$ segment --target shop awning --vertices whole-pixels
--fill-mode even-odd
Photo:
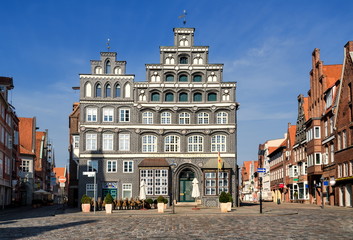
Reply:
[[[165,158],[146,158],[137,166],[142,167],[169,167],[169,165]]]

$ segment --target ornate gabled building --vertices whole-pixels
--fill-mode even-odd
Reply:
[[[194,46],[194,28],[174,28],[174,46],[160,46],[160,64],[146,64],[146,82],[134,82],[134,75],[126,75],[125,70],[126,62],[116,60],[116,52],[102,52],[100,61],[91,61],[91,74],[80,74],[80,100],[79,143],[78,197],[87,194],[93,196],[93,179],[82,175],[86,171],[96,171],[97,181],[97,196],[103,198],[109,191],[115,199],[138,198],[141,180],[147,183],[147,198],[155,198],[161,195],[177,202],[188,202],[196,200],[191,197],[192,181],[195,177],[199,180],[200,198],[204,206],[218,206],[218,193],[224,191],[232,193],[235,202],[238,198],[237,194],[238,184],[236,152],[237,121],[236,82],[223,82],[223,64],[210,64],[208,60],[208,46]],[[217,166],[218,151],[223,161],[223,165],[218,174]]]
[[[337,109],[337,113],[335,116],[335,143],[336,149],[334,156],[336,165],[335,188],[336,205],[348,207],[353,207],[353,132],[352,128],[353,116],[353,108],[352,104],[353,94],[352,88],[353,82],[353,42],[349,41],[345,46],[344,53],[344,58],[341,83],[339,89]]]

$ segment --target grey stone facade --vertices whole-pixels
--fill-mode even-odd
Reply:
[[[92,184],[94,179],[83,176],[83,171],[92,171],[88,163],[95,160],[98,165],[97,178],[97,196],[102,197],[109,191],[114,191],[119,199],[127,196],[138,197],[140,189],[140,180],[146,180],[150,193],[147,198],[155,198],[162,194],[169,199],[174,198],[177,202],[190,201],[191,180],[195,177],[199,180],[200,198],[203,205],[210,206],[218,206],[218,182],[225,186],[221,188],[232,193],[234,201],[238,198],[237,193],[238,185],[236,152],[237,138],[237,121],[236,82],[223,82],[223,64],[208,64],[208,46],[194,46],[194,28],[174,28],[174,46],[160,47],[160,64],[146,64],[146,82],[134,82],[134,75],[126,75],[126,61],[116,61],[116,52],[101,52],[101,60],[91,61],[91,74],[80,74],[80,118],[79,129],[80,135],[79,158],[79,198],[87,191],[87,184]],[[223,166],[220,172],[225,172],[220,182],[216,179],[218,151],[223,161]],[[112,172],[107,171],[111,167]]]

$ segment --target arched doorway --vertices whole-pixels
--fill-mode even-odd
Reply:
[[[194,200],[191,195],[192,193],[192,181],[195,177],[195,174],[193,170],[189,168],[186,168],[182,170],[179,175],[179,194],[180,196],[179,201],[182,202],[193,202]]]

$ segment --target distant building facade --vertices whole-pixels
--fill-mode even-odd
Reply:
[[[13,79],[9,77],[0,77],[0,131],[1,135],[0,140],[0,207],[4,207],[16,202],[20,201],[18,178],[19,158],[19,140],[18,127],[19,121],[13,107],[8,100],[8,92],[14,88],[13,83]]]
[[[70,128],[78,128],[71,131],[70,146],[73,166],[77,162],[78,169],[70,169],[70,175],[76,172],[78,181],[78,199],[84,194],[92,196],[95,188],[98,196],[102,198],[109,192],[115,199],[135,198],[139,196],[140,181],[145,181],[147,185],[147,198],[156,198],[160,195],[181,202],[192,202],[196,199],[191,197],[192,181],[195,177],[199,180],[200,200],[204,206],[218,206],[218,194],[223,191],[232,193],[235,202],[238,198],[237,192],[238,184],[236,152],[237,121],[236,82],[223,82],[223,64],[210,64],[208,60],[208,47],[194,45],[194,28],[174,28],[174,46],[160,47],[160,64],[146,64],[146,82],[134,82],[134,75],[126,74],[126,61],[116,61],[116,52],[102,52],[100,60],[91,61],[91,74],[80,74],[80,97],[79,108],[75,109],[70,117]],[[87,171],[96,171],[97,185],[93,184],[93,179],[82,174]],[[223,166],[218,174],[217,167],[218,151],[223,161]],[[68,196],[76,196],[74,192]],[[79,121],[75,122],[77,116]]]

